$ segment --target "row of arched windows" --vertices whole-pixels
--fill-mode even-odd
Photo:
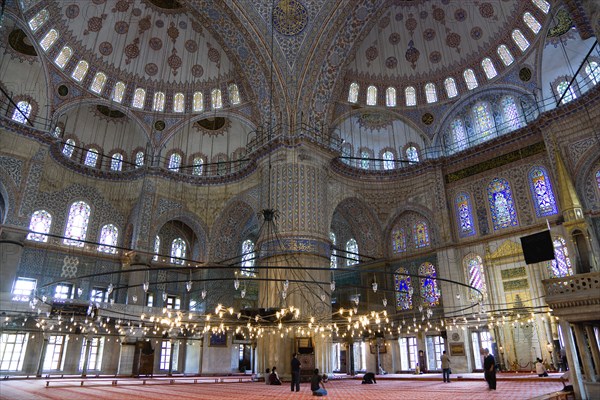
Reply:
[[[94,147],[91,147],[85,151],[84,165],[94,168],[98,167],[98,160],[100,157],[100,151]],[[123,169],[123,165],[125,158],[124,154],[120,152],[116,152],[110,155],[109,164],[110,171],[120,171]],[[72,158],[77,145],[74,139],[70,138],[65,141],[63,146],[62,153],[66,158]],[[134,155],[134,163],[136,168],[143,166],[145,162],[145,153],[141,150],[137,150]]]
[[[563,79],[559,79],[553,86],[553,88],[558,102],[562,96],[561,105],[570,102],[578,97],[577,88],[577,83],[575,80],[571,85],[571,80],[568,76]],[[600,63],[597,61],[592,59],[587,62],[584,68],[585,75],[589,81],[594,86],[600,82]]]
[[[366,148],[359,149],[358,154],[359,160],[356,166],[362,169],[376,169],[391,170],[410,164],[418,163],[420,160],[420,151],[417,145],[413,143],[409,143],[404,147],[401,157],[397,157],[396,150],[388,148],[384,149],[378,156],[376,160],[373,150]],[[342,159],[345,163],[352,164],[353,162],[353,149],[351,143],[344,143],[342,146]]]

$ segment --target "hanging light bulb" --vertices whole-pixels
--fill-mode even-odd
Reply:
[[[110,296],[113,291],[114,287],[114,286],[111,282],[108,286],[107,291],[108,296]]]
[[[234,286],[235,290],[238,290],[240,285],[240,282],[238,278],[236,276],[236,279],[234,281]]]
[[[244,298],[246,294],[246,289],[242,289],[240,294],[241,298]]]
[[[205,299],[207,294],[207,293],[206,289],[203,289],[201,293],[202,300],[203,299]]]
[[[281,293],[282,298],[285,299],[286,299],[287,295],[287,291],[285,290],[284,289]]]
[[[323,292],[320,297],[323,302],[327,301],[326,300],[326,296]]]
[[[187,292],[190,292],[192,288],[192,284],[193,284],[191,280],[190,279],[187,283],[186,281],[186,288]]]
[[[134,304],[137,303],[138,298],[137,295],[133,294],[135,295],[132,295],[132,301]]]
[[[378,286],[377,282],[373,282],[372,285],[373,292],[376,293],[378,288]]]
[[[163,290],[162,297],[163,301],[166,301],[167,297],[167,293],[164,291]]]
[[[83,290],[81,287],[77,289],[77,294],[79,298],[82,294],[83,292]]]
[[[149,282],[147,281],[146,280],[143,284],[143,288],[144,292],[147,292],[149,288]]]
[[[335,291],[336,285],[336,284],[335,280],[332,280],[330,284],[330,288],[332,292]]]
[[[383,306],[386,307],[387,307],[388,301],[387,302],[387,298],[384,297],[382,300]]]
[[[287,291],[289,287],[289,280],[286,279],[283,285],[284,291]]]
[[[459,300],[460,300],[460,296],[461,298],[460,293],[457,293],[456,295],[456,299]]]

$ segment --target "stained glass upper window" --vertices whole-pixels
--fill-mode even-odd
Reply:
[[[523,19],[527,26],[531,29],[534,34],[536,34],[540,31],[542,26],[541,25],[539,21],[529,12],[525,12],[523,15]]]
[[[396,105],[396,89],[393,87],[388,87],[386,90],[386,106],[391,107],[395,107]]]
[[[142,151],[138,151],[135,156],[135,164],[138,168],[144,165],[144,158],[145,160],[144,152]]]
[[[503,63],[507,66],[508,66],[514,62],[514,58],[506,45],[502,44],[497,48],[497,52]]]
[[[255,276],[256,272],[254,267],[256,255],[254,251],[255,247],[253,240],[247,239],[242,244],[241,274],[247,276]]]
[[[457,150],[462,150],[466,148],[468,143],[467,142],[467,137],[466,133],[462,119],[458,118],[453,120],[451,124],[452,136],[452,140]]]
[[[133,102],[132,101],[132,106],[136,108],[140,108],[140,109],[144,107],[146,92],[143,88],[137,88],[134,93]]]
[[[449,77],[445,79],[444,84],[448,98],[453,98],[457,96],[458,92],[455,80],[451,77]]]
[[[17,106],[13,112],[11,120],[21,123],[25,123],[29,117],[31,113],[32,108],[31,104],[27,101],[22,100],[17,103]]]
[[[425,90],[425,94],[427,103],[433,103],[437,101],[437,92],[435,84],[431,83],[427,83],[424,88]]]
[[[88,71],[89,67],[88,61],[82,60],[78,62],[78,63],[71,75],[72,78],[78,82],[81,82],[84,78]]]
[[[122,102],[125,92],[126,86],[123,82],[119,81],[115,85],[113,89],[113,93],[112,98],[114,102],[120,103]]]
[[[390,151],[389,150],[383,153],[383,166],[384,170],[389,170],[394,169],[394,154]]]
[[[488,137],[494,132],[495,126],[489,103],[485,102],[478,102],[473,108],[473,113],[476,129],[476,133],[481,136],[479,137],[486,138]]]
[[[199,112],[203,111],[204,107],[204,103],[203,94],[202,92],[195,92],[193,96],[193,111],[195,112]]]
[[[468,89],[472,90],[478,87],[478,83],[474,72],[472,69],[468,69],[464,71],[463,76]]]
[[[510,130],[514,130],[519,128],[523,125],[521,120],[519,111],[514,99],[512,96],[506,96],[501,99],[502,118],[504,126]]]
[[[361,168],[365,169],[369,169],[370,165],[370,157],[371,159],[369,152],[365,150],[364,150],[360,152],[361,156]]]
[[[71,158],[75,148],[75,141],[72,139],[67,139],[64,145],[62,152],[67,158]]]
[[[177,153],[172,153],[169,159],[168,169],[175,171],[178,171],[181,164],[181,157],[182,156]]]
[[[34,17],[29,20],[29,26],[32,31],[33,32],[37,31],[40,27],[48,21],[49,17],[49,13],[46,9],[42,9],[44,10],[39,11]]]
[[[523,53],[528,47],[529,47],[530,43],[519,29],[517,29],[513,30],[511,37],[512,36],[513,40],[517,45]]]
[[[185,260],[182,259],[186,257],[186,245],[185,241],[181,238],[177,238],[172,241],[171,248],[171,263],[181,265],[185,264]]]
[[[114,153],[111,158],[111,164],[110,166],[111,170],[116,171],[121,171],[122,169],[123,159],[123,155],[120,153]]]
[[[338,261],[337,252],[335,248],[336,244],[336,236],[334,232],[330,232],[329,235],[330,240],[332,244],[332,249],[330,257],[330,268],[334,269],[338,267]]]
[[[152,110],[157,111],[163,111],[165,106],[165,102],[166,98],[164,92],[159,91],[154,93],[153,104]]]
[[[199,176],[203,174],[204,159],[201,157],[196,157],[193,159],[193,163],[192,174],[195,175]]]
[[[67,245],[82,247],[84,246],[84,241],[86,237],[91,210],[90,206],[86,203],[82,201],[77,201],[71,205],[67,220],[63,243]]]
[[[469,280],[469,285],[474,288],[478,290],[485,296],[487,290],[486,285],[482,259],[479,255],[475,254],[469,254],[464,258],[463,263],[467,271],[467,275]],[[470,290],[469,298],[474,301],[482,301],[481,297],[478,292],[474,290]]]
[[[29,240],[41,242],[48,242],[48,237],[46,234],[50,232],[52,220],[51,214],[44,210],[36,210],[32,215],[30,220],[29,229],[31,232],[27,235],[27,239]]]
[[[504,179],[498,178],[494,178],[491,182],[487,189],[494,230],[497,230],[518,225],[517,215],[513,200],[511,189],[509,183]]]
[[[44,51],[46,51],[55,43],[59,36],[58,32],[54,29],[50,29],[42,39],[40,42],[40,45]]]
[[[233,105],[238,105],[241,101],[239,90],[238,86],[235,84],[231,84],[228,86],[229,96],[230,100]]]
[[[563,237],[557,236],[553,241],[555,259],[548,262],[550,275],[551,278],[559,278],[573,275],[573,270],[566,243]]]
[[[598,190],[600,190],[600,169],[598,170],[597,171],[595,176],[596,176],[597,187],[598,185]]]
[[[405,252],[407,248],[407,243],[406,236],[405,232],[403,228],[398,227],[393,230],[391,235],[392,243],[392,253],[396,254]]]
[[[405,88],[405,98],[406,106],[415,106],[417,102],[416,99],[416,91],[414,87],[410,86]]]
[[[547,14],[548,13],[550,9],[550,5],[548,1],[544,0],[532,0],[533,4],[534,4],[543,12]]]
[[[413,306],[412,301],[413,289],[411,281],[411,278],[408,274],[408,269],[401,267],[396,270],[394,277],[395,282],[396,302],[396,306],[399,311],[412,309]]]
[[[457,195],[455,203],[457,215],[458,227],[460,237],[466,237],[471,236],[475,234],[475,229],[473,220],[472,209],[470,198],[469,194],[463,192]]]
[[[107,80],[107,75],[102,72],[97,72],[90,86],[90,90],[96,93],[100,94]]]
[[[350,84],[350,85],[348,97],[348,102],[352,103],[356,103],[358,101],[359,85],[355,82],[354,82]]]
[[[598,62],[594,61],[589,61],[585,68],[585,72],[589,79],[591,80],[594,85],[598,84],[600,81],[600,65]]]
[[[439,289],[437,283],[437,274],[434,265],[429,262],[425,262],[419,266],[419,275],[424,276],[424,278],[420,278],[420,283],[421,295],[423,303],[431,307],[439,304],[440,294]]]
[[[377,88],[372,85],[367,88],[367,105],[369,105],[373,106],[377,104]]]
[[[484,71],[488,79],[492,79],[497,76],[497,72],[495,67],[491,59],[487,57],[482,60],[481,64]]]
[[[346,246],[346,252],[347,252],[346,256],[347,258],[346,262],[347,266],[351,266],[359,263],[358,245],[355,239],[353,238],[352,238],[347,241]]]
[[[419,154],[417,148],[414,146],[410,146],[406,148],[406,156],[408,160],[412,163],[416,163],[419,162]]]
[[[421,248],[426,247],[430,245],[430,241],[427,222],[423,221],[418,221],[413,227],[413,233],[415,245],[416,248]]]
[[[111,224],[107,224],[101,228],[100,237],[98,251],[106,253],[115,254],[116,252],[116,247],[118,239],[118,229],[115,225]]]
[[[213,89],[211,92],[211,100],[212,108],[215,109],[221,109],[222,107],[222,94],[220,89]]]
[[[156,235],[155,237],[154,246],[154,252],[153,261],[157,261],[159,257],[160,251],[160,245],[161,241],[160,236]]]
[[[86,155],[85,160],[84,162],[86,166],[95,167],[97,163],[99,153],[97,149],[93,148],[91,148],[87,151]]]
[[[559,99],[561,95],[562,97],[562,104],[569,102],[577,98],[577,96],[573,88],[573,86],[569,86],[569,83],[566,81],[562,81],[557,84],[557,91],[559,95]]]
[[[57,66],[62,69],[70,59],[73,53],[72,49],[70,47],[66,46],[62,48],[60,52],[56,57],[54,61]]]
[[[184,112],[185,108],[185,97],[183,93],[177,93],[174,95],[173,106],[173,111],[176,112]]]
[[[535,167],[529,172],[530,186],[537,217],[543,217],[553,215],[558,213],[557,207],[551,184],[546,171],[543,167]]]

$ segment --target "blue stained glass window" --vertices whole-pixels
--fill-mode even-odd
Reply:
[[[471,207],[470,198],[467,193],[459,193],[456,199],[456,207],[458,223],[459,233],[459,237],[466,237],[474,235],[475,231]]]
[[[469,281],[469,285],[474,288],[480,291],[484,296],[487,290],[486,286],[482,260],[480,256],[476,254],[470,254],[465,257],[463,262],[467,270],[467,274]],[[474,290],[470,290],[469,296],[471,300],[475,300],[479,301],[481,300],[480,296],[478,292]]]
[[[585,72],[594,85],[598,84],[599,81],[600,83],[600,65],[595,61],[589,61],[585,68]]]
[[[421,248],[426,247],[430,245],[430,241],[428,233],[428,227],[425,221],[419,221],[414,225],[413,229],[415,245],[416,248]]]
[[[72,139],[67,139],[66,143],[64,145],[62,152],[67,158],[70,158],[72,155],[74,151],[75,145],[75,141]]]
[[[355,239],[351,238],[346,244],[347,260],[347,266],[351,266],[359,263],[358,245]]]
[[[553,240],[555,260],[548,261],[550,276],[552,278],[558,278],[573,275],[572,265],[568,253],[568,251],[565,240],[560,235]]]
[[[412,309],[412,301],[413,289],[410,277],[406,268],[400,267],[396,272],[394,276],[395,280],[396,301],[396,305],[398,310],[408,310]]]
[[[369,169],[370,165],[370,156],[369,152],[365,151],[361,151],[361,159],[360,164],[361,162],[361,168],[365,169]]]
[[[49,233],[51,225],[52,219],[51,214],[44,210],[38,210],[33,213],[30,220],[29,229],[32,232],[27,235],[27,239],[29,240],[41,242],[47,242],[48,238],[45,234]]]
[[[486,139],[492,134],[494,127],[494,123],[489,103],[485,102],[480,102],[473,107],[473,111],[476,129],[476,133],[480,136],[480,138]]]
[[[242,264],[241,274],[247,276],[255,276],[256,272],[254,268],[255,262],[255,257],[256,255],[254,251],[255,246],[253,241],[247,238],[242,244],[242,260],[241,266]]]
[[[383,153],[383,164],[384,170],[390,170],[394,168],[394,156],[392,152],[391,151],[387,151]]]
[[[338,267],[338,261],[337,252],[334,247],[331,252],[330,261],[330,268],[334,269]],[[329,237],[332,243],[332,246],[335,247],[336,245],[336,237],[334,233],[330,231]]]
[[[401,253],[406,251],[406,236],[403,228],[395,228],[392,232],[392,252],[396,254]]]
[[[451,123],[452,137],[452,141],[458,151],[466,149],[467,145],[467,137],[464,125],[461,119],[456,119]]]
[[[596,173],[596,180],[598,187],[599,191],[600,189],[600,168]]]
[[[32,109],[32,107],[30,103],[26,101],[18,101],[17,106],[14,111],[11,119],[17,122],[21,123],[25,123],[29,117]]]
[[[440,294],[437,283],[437,276],[435,268],[432,263],[426,262],[421,264],[419,268],[419,275],[424,276],[424,277],[420,279],[421,296],[424,305],[428,305],[431,307],[439,304]]]
[[[494,178],[488,187],[488,196],[494,229],[497,230],[518,225],[517,215],[512,196],[510,185],[505,179],[498,178]]]
[[[558,212],[551,184],[545,169],[541,167],[535,167],[529,172],[530,186],[537,216],[542,217],[556,214]]]
[[[185,260],[182,259],[186,257],[186,245],[185,241],[181,238],[177,238],[173,240],[171,247],[171,263],[181,265],[185,264]]]
[[[122,169],[123,155],[119,153],[116,153],[112,155],[111,162],[111,170],[117,171],[121,171]]]
[[[169,162],[168,169],[175,171],[178,171],[181,164],[181,156],[176,153],[172,153],[169,159]]]
[[[138,168],[144,165],[144,157],[145,159],[144,152],[142,151],[138,151],[135,156],[135,162],[136,168]]]
[[[118,228],[112,224],[107,224],[102,227],[99,242],[98,251],[108,253],[115,254],[117,249],[113,246],[117,246],[118,234]]]
[[[417,148],[413,146],[411,146],[406,149],[406,156],[408,160],[412,163],[420,162],[419,161],[419,156]]]
[[[510,131],[520,128],[522,125],[518,109],[514,99],[512,96],[506,96],[502,98],[501,103],[502,114],[504,126]]]
[[[86,203],[82,201],[78,201],[71,205],[67,221],[65,232],[64,244],[73,246],[82,247],[84,246],[84,241],[86,237],[91,210],[90,206]]]
[[[95,148],[91,148],[86,152],[86,157],[84,162],[86,166],[95,167],[97,163],[98,155],[98,150],[94,149]]]
[[[562,99],[561,103],[564,104],[573,100],[577,97],[576,93],[572,86],[569,85],[569,82],[565,81],[562,81],[556,86],[559,97],[559,99],[562,95]]]

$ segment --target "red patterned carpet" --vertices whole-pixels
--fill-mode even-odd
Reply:
[[[266,400],[281,399],[313,399],[308,383],[302,384],[300,393],[292,392],[286,383],[282,386],[269,386],[259,382],[238,383],[158,384],[125,383],[114,387],[108,382],[87,383],[81,388],[78,383],[57,383],[55,387],[45,388],[45,380],[7,380],[0,382],[0,399],[21,400],[47,399],[58,400],[131,399],[147,399],[166,400],[170,398],[203,400],[224,399],[262,399]],[[554,381],[515,379],[498,382],[497,391],[488,391],[484,379],[480,381],[456,381],[449,384],[438,381],[422,380],[381,380],[375,385],[362,385],[358,380],[339,380],[331,381],[326,384],[329,399],[360,400],[390,400],[394,399],[437,400],[461,399],[468,400],[480,399],[485,400],[517,400],[528,399],[562,389],[561,383]]]

